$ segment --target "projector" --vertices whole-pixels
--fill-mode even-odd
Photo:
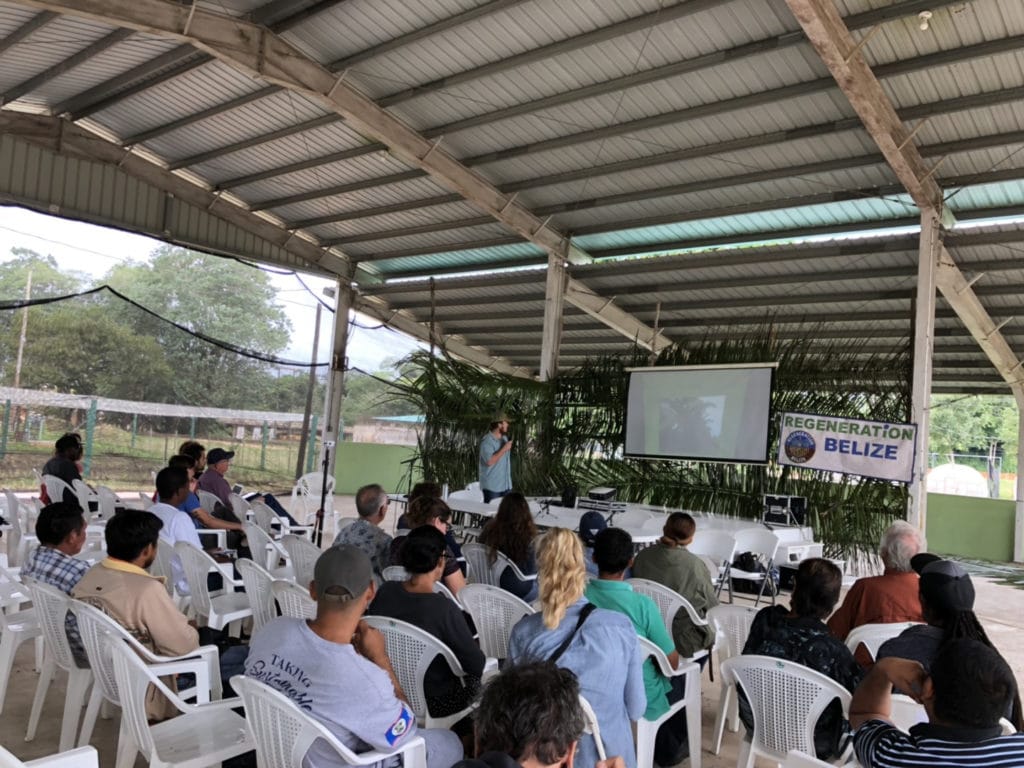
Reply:
[[[596,487],[590,489],[587,494],[589,499],[600,501],[611,501],[615,499],[616,493],[616,489],[608,487]]]

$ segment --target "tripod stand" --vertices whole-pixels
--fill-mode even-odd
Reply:
[[[314,525],[311,538],[318,548],[322,546],[324,518],[328,485],[328,473],[330,465],[330,454],[334,444],[333,442],[324,442],[323,458],[321,466],[322,482],[321,495],[319,507],[316,513]]]

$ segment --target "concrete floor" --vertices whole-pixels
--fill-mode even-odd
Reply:
[[[67,676],[59,671],[47,695],[36,737],[31,743],[23,740],[38,677],[32,668],[33,660],[32,643],[26,643],[19,649],[0,721],[0,744],[22,759],[27,760],[54,753],[57,749]],[[992,579],[973,577],[977,592],[976,611],[991,639],[1010,664],[1020,681],[1024,679],[1024,590],[1002,584]],[[710,682],[706,670],[702,680],[702,759],[704,768],[724,768],[735,765],[740,734],[726,731],[720,756],[713,755],[708,751],[719,698],[719,684],[717,675],[714,683]],[[91,743],[99,750],[100,766],[114,766],[119,714],[108,720],[98,719]],[[336,497],[336,507],[344,517],[355,517],[355,511],[352,497]],[[392,529],[401,508],[392,504],[392,512],[384,526]],[[324,540],[326,547],[333,539],[333,526],[329,521]],[[766,768],[772,763],[759,759],[756,764],[760,768]],[[140,756],[136,762],[136,768],[148,765]]]

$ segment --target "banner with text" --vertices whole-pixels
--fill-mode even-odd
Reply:
[[[782,413],[778,456],[779,464],[804,467],[909,483],[913,479],[914,451],[917,427],[913,424],[895,424],[810,414]]]

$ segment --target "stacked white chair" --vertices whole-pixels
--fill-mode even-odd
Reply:
[[[201,768],[218,765],[225,760],[253,749],[255,745],[244,718],[232,711],[243,703],[238,699],[228,699],[193,705],[186,703],[159,678],[139,657],[131,646],[118,637],[110,636],[107,641],[113,664],[117,688],[122,706],[122,717],[128,722],[121,734],[128,746],[120,753],[127,756],[125,762],[117,764],[115,768],[132,768],[137,752],[141,752],[150,768]],[[151,687],[168,699],[182,714],[149,726],[146,710],[147,692]]]
[[[294,618],[305,619],[311,619],[316,617],[317,604],[310,596],[308,586],[304,588],[293,582],[277,580],[271,584],[272,593],[281,611],[282,615]]]
[[[257,680],[236,675],[230,681],[234,690],[238,691],[244,703],[247,721],[255,741],[258,765],[262,768],[293,768],[304,764],[303,759],[315,740],[320,740],[337,753],[339,765],[361,766],[365,765],[386,764],[388,758],[401,755],[403,768],[426,768],[426,756],[424,740],[421,736],[414,737],[398,751],[387,753],[373,751],[355,753],[339,741],[331,731],[300,708],[286,696]]]
[[[323,489],[323,473],[318,471],[302,475],[296,482],[292,489],[290,506],[289,510],[293,518],[310,524],[316,512],[319,508],[321,496]],[[328,476],[324,510],[325,520],[329,517],[334,521],[335,529],[337,529],[337,516],[333,506],[333,499],[335,484],[335,478]]]
[[[714,623],[716,630],[716,639],[712,650],[715,654],[720,666],[725,660],[740,655],[748,637],[751,625],[758,610],[752,607],[733,605],[719,605],[708,611],[708,619]],[[713,731],[712,753],[719,754],[724,729],[727,719],[731,730],[736,733],[739,729],[738,702],[734,685],[722,675],[718,710]]]
[[[535,612],[531,606],[510,592],[488,584],[467,584],[459,593],[459,601],[472,618],[478,633],[480,647],[486,656],[501,660],[508,658],[509,639],[512,629],[521,618]]]
[[[240,632],[242,620],[251,616],[253,612],[246,594],[233,592],[230,587],[213,593],[208,589],[207,575],[212,569],[220,572],[215,561],[207,554],[188,542],[180,541],[175,544],[174,551],[180,558],[189,588],[192,611],[200,617],[213,629],[223,629],[227,627],[236,637]],[[225,578],[225,582],[230,585],[230,581]]]
[[[23,505],[11,490],[5,488],[3,492],[6,502],[6,519],[11,528],[6,532],[7,540],[7,548],[8,566],[12,568],[19,567],[24,564],[30,546],[38,546],[38,540],[33,530],[26,530],[26,525],[30,517]]]
[[[195,687],[177,693],[184,700],[194,696],[198,704],[222,698],[222,687],[219,668],[219,654],[216,646],[204,646],[189,654],[173,657],[157,655],[136,640],[128,631],[99,609],[77,600],[70,600],[71,609],[77,619],[80,633],[93,673],[94,683],[78,740],[79,747],[89,743],[101,704],[105,701],[117,707],[121,706],[112,659],[108,646],[109,640],[119,638],[131,648],[144,663],[161,675],[192,673],[196,681]],[[121,719],[116,765],[134,762],[134,753],[125,754],[131,747],[132,742],[123,735],[128,723],[126,718]]]
[[[59,742],[59,751],[69,750],[74,746],[80,717],[92,679],[91,669],[78,667],[72,653],[66,632],[66,617],[72,600],[63,592],[45,583],[29,580],[25,584],[29,592],[44,636],[45,656],[32,705],[25,740],[34,740],[44,701],[58,668],[68,673],[68,679]]]
[[[661,674],[666,677],[685,676],[685,694],[680,700],[672,704],[667,711],[655,720],[649,720],[642,716],[636,723],[637,766],[653,766],[656,736],[660,726],[682,709],[686,710],[687,729],[690,764],[688,768],[701,768],[701,669],[697,663],[680,661],[678,668],[672,668],[664,651],[647,638],[639,637],[640,650],[644,657],[653,659]]]
[[[429,715],[424,684],[424,679],[427,669],[437,656],[441,656],[447,663],[452,673],[459,678],[466,678],[466,673],[450,648],[431,634],[409,623],[395,619],[377,616],[366,616],[364,620],[384,635],[388,655],[400,684],[409,699],[409,703],[419,722],[428,728],[449,728],[472,711],[475,705],[471,705],[461,711],[445,717],[436,718]]]
[[[832,700],[839,699],[844,717],[848,717],[851,697],[849,692],[829,677],[799,664],[772,657],[756,655],[742,655],[725,660],[721,669],[722,675],[743,690],[751,707],[754,723],[753,732],[747,732],[740,745],[736,768],[752,768],[756,754],[781,764],[792,748],[814,755],[814,730],[819,717]]]

